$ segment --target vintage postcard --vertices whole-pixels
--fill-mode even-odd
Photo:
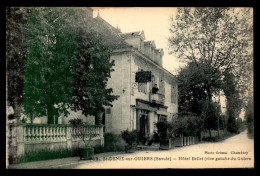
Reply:
[[[7,68],[6,163],[6,169],[157,169],[254,168],[254,113],[253,88],[253,8],[245,7],[19,7],[6,7],[6,62]]]

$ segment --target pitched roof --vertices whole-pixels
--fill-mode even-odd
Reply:
[[[121,31],[115,28],[103,19],[100,17],[98,16],[93,19],[93,24],[96,31],[100,33],[105,40],[112,48],[113,49],[125,48],[129,48],[131,46],[125,42],[123,38],[119,35]]]
[[[94,28],[103,35],[103,36],[110,46],[112,46],[113,49],[118,50],[116,49],[123,50],[124,50],[128,48],[132,48],[131,51],[133,51],[139,55],[146,58],[146,56],[144,56],[144,54],[139,51],[138,51],[133,48],[128,44],[124,40],[126,36],[132,35],[132,33],[134,33],[133,35],[143,35],[144,37],[144,32],[142,31],[133,32],[127,33],[122,33],[117,29],[111,25],[103,19],[101,17],[97,16],[97,17],[93,19]],[[148,61],[154,63],[154,65],[161,69],[172,77],[176,80],[177,80],[175,76],[167,70],[161,66],[157,64],[156,64],[150,59],[148,59]],[[146,41],[145,40],[144,45],[152,45],[152,47],[156,48],[154,40],[150,41]],[[155,49],[163,53],[163,49],[159,48],[161,49]]]
[[[136,37],[134,36],[138,37],[141,36],[139,37],[143,38],[144,41],[145,38],[144,31],[136,31],[136,32],[122,33],[119,35],[123,38],[126,39],[130,37]]]

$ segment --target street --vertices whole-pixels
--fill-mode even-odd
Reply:
[[[248,139],[246,130],[239,134],[232,137],[221,142],[215,143],[203,143],[195,145],[188,146],[175,148],[170,150],[160,151],[140,151],[130,154],[122,154],[114,156],[106,157],[97,157],[98,160],[86,161],[77,164],[71,165],[58,165],[51,168],[91,169],[105,169],[109,168],[113,169],[140,168],[140,169],[145,168],[254,168],[254,139]]]

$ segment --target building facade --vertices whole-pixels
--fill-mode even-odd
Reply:
[[[163,57],[164,54],[163,49],[157,49],[155,45],[154,41],[145,41],[145,36],[143,31],[139,32],[125,33],[119,33],[120,37],[128,44],[128,47],[119,49],[115,49],[111,58],[115,63],[114,70],[116,71],[111,72],[111,77],[108,82],[108,87],[114,88],[113,89],[114,94],[121,96],[113,103],[113,107],[107,107],[104,115],[105,117],[105,126],[106,132],[117,134],[126,129],[133,130],[137,130],[147,138],[151,138],[155,129],[156,129],[155,124],[158,120],[164,120],[171,121],[172,118],[178,114],[178,85],[176,77],[162,67]],[[136,72],[151,71],[151,81],[144,83],[140,83],[136,82]],[[157,86],[158,90],[156,93],[152,93],[153,88]]]

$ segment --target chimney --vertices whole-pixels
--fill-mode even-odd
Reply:
[[[149,57],[152,61],[154,61],[155,55],[154,51],[156,47],[154,41],[145,41],[144,44],[144,54]]]
[[[164,53],[163,49],[157,49],[153,50],[155,51],[155,56],[154,60],[158,65],[162,66],[162,57],[164,54]]]
[[[137,32],[133,32],[120,34],[120,35],[125,41],[126,42],[130,45],[132,46],[141,52],[144,53],[144,44],[145,36],[143,31],[139,31]]]

